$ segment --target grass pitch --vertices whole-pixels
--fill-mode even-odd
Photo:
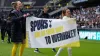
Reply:
[[[80,40],[81,46],[79,48],[72,48],[72,56],[100,56],[100,41],[96,41],[96,40]],[[45,48],[44,49],[40,49],[41,53],[34,53],[34,49],[31,48],[25,48],[24,53],[23,53],[23,56],[54,56],[56,53],[52,51],[52,49],[48,48],[45,49]],[[6,42],[6,39],[4,43],[2,43],[0,42],[0,56],[11,56],[12,45],[13,45],[13,43],[9,44]],[[67,48],[64,48],[64,50],[60,54],[59,56],[68,56],[68,54],[67,54]],[[19,48],[17,50],[16,56],[18,56]],[[58,50],[58,48],[55,49]],[[1,40],[0,40],[1,41]]]

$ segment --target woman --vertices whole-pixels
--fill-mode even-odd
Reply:
[[[66,9],[62,11],[62,13],[63,19],[68,20],[70,19],[71,15],[71,13],[69,9]],[[68,47],[68,56],[72,56],[71,47]],[[59,56],[60,52],[64,49],[63,48],[59,48],[59,49],[56,55],[54,56]]]
[[[11,40],[14,44],[13,45],[12,52],[12,56],[15,56],[16,55],[16,51],[18,47],[19,43],[21,43],[19,52],[19,56],[23,56],[22,55],[25,45],[25,37],[26,33],[25,35],[26,31],[25,33],[26,28],[25,24],[26,26],[25,22],[26,24],[26,17],[30,14],[24,14],[22,10],[21,10],[23,6],[21,2],[20,1],[16,1],[13,5],[14,9],[11,11],[10,15],[12,24],[11,29]]]
[[[44,7],[43,10],[38,17],[41,18],[45,18],[49,19],[50,17],[50,15],[48,13],[48,8],[46,7]],[[40,52],[38,48],[37,47],[34,51],[34,52],[39,53]],[[56,49],[54,48],[51,49],[53,50],[51,51],[56,52]]]

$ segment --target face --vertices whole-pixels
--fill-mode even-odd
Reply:
[[[44,13],[47,13],[48,9],[49,8],[44,8]]]
[[[16,7],[20,9],[22,9],[23,5],[20,1],[17,1],[17,6]]]
[[[71,13],[69,9],[67,9],[66,12],[66,16],[70,17],[71,15]]]

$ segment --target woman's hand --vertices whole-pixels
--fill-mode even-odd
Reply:
[[[26,14],[24,14],[23,17],[27,17],[31,14],[28,13]]]

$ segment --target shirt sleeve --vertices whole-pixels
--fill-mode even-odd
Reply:
[[[16,16],[16,14],[15,13],[11,13],[10,18],[11,16],[11,21],[18,21],[24,18],[23,16],[18,16],[20,17]]]

